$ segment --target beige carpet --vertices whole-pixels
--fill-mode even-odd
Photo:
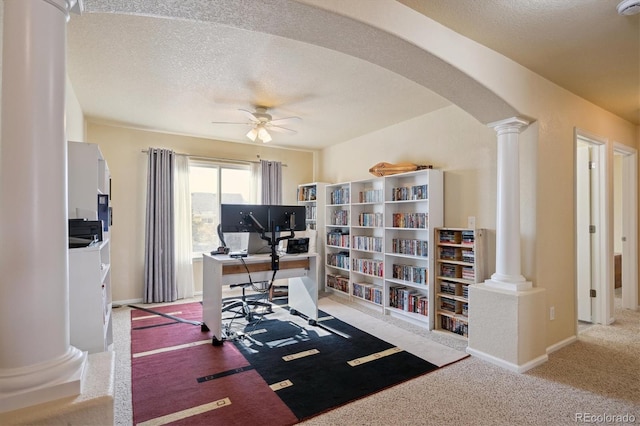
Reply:
[[[615,324],[608,326],[593,325],[581,332],[576,343],[550,354],[548,362],[524,374],[513,373],[473,357],[469,357],[428,374],[331,411],[302,423],[308,425],[561,425],[576,424],[576,416],[604,416],[627,415],[634,416],[637,424],[640,420],[640,312],[621,310],[616,300]],[[385,323],[383,328],[398,338],[408,338],[419,348],[423,339],[443,345],[454,350],[453,354],[463,351],[467,344],[464,340],[425,330],[332,297],[322,297],[320,304],[321,308],[349,314],[367,321],[374,319]],[[114,325],[116,360],[116,385],[115,424],[131,425],[129,308],[114,309]],[[408,344],[399,344],[409,351]]]

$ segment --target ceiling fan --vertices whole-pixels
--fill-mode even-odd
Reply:
[[[291,134],[296,134],[296,131],[279,125],[284,122],[295,120],[301,120],[301,118],[296,116],[286,117],[275,119],[271,115],[267,113],[267,107],[255,106],[255,113],[244,109],[238,109],[248,117],[250,121],[246,122],[211,122],[214,124],[240,124],[247,125],[252,127],[246,135],[251,140],[256,142],[256,138],[264,143],[270,142],[272,138],[269,131]]]

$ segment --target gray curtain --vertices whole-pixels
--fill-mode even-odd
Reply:
[[[144,303],[170,302],[177,300],[177,291],[175,270],[174,209],[174,158],[175,154],[172,150],[149,148],[148,155],[147,198],[146,219],[145,252],[145,274]]]
[[[260,160],[261,172],[261,184],[262,204],[278,205],[282,204],[282,162]]]

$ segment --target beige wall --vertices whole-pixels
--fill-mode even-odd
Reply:
[[[633,147],[638,147],[637,128],[545,81],[540,84],[542,92],[549,95],[548,111],[542,111],[539,118],[520,135],[520,147],[522,274],[536,286],[547,289],[547,306],[555,306],[556,320],[547,322],[548,346],[553,345],[574,335],[576,323],[574,216],[574,126]],[[323,150],[320,159],[320,179],[329,182],[346,181],[368,177],[368,168],[380,161],[396,162],[409,161],[420,164],[432,164],[445,172],[445,226],[466,226],[468,216],[476,216],[477,226],[495,230],[496,176],[496,134],[455,105],[432,113]],[[490,262],[489,270],[493,272],[495,264]],[[609,149],[612,157],[612,145]]]
[[[298,184],[312,181],[314,156],[313,152],[278,149],[267,147],[261,144],[241,144],[168,134],[159,133],[98,124],[89,122],[87,126],[87,141],[98,144],[109,166],[112,177],[113,226],[111,235],[112,241],[112,280],[114,301],[125,301],[140,300],[143,294],[144,236],[147,156],[141,151],[150,147],[167,148],[173,149],[177,152],[200,156],[256,161],[259,154],[262,159],[280,161],[287,165],[283,170],[283,179],[284,203],[296,204],[296,190]],[[196,291],[201,291],[201,265],[196,264],[194,268],[196,279]]]
[[[65,96],[66,120],[65,124],[67,140],[79,142],[84,142],[86,138],[85,135],[85,125],[84,114],[68,76],[67,75],[66,80]]]

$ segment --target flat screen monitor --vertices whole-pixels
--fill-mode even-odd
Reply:
[[[269,214],[269,206],[265,205],[237,204],[221,204],[221,217],[220,221],[222,233],[253,232],[260,233],[260,228],[256,222],[268,232]],[[255,217],[255,221],[251,219],[250,216]]]
[[[269,226],[272,227],[275,232],[300,231],[304,231],[306,227],[305,219],[306,215],[306,210],[305,206],[301,206],[271,205],[269,209]]]

